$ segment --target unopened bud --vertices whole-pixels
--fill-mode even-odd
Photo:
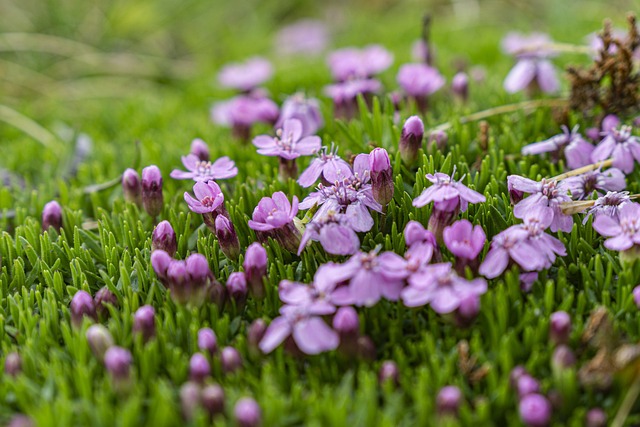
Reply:
[[[201,397],[202,405],[209,414],[211,416],[218,414],[224,413],[225,396],[224,392],[221,386],[217,384],[211,384],[203,387],[201,393]]]
[[[409,166],[413,165],[418,160],[418,151],[422,146],[422,142],[424,135],[424,125],[421,119],[417,116],[410,116],[405,122],[402,131],[401,138],[399,144],[399,152],[404,163]]]
[[[86,291],[80,290],[73,296],[70,306],[70,312],[72,325],[78,328],[82,325],[83,319],[86,316],[93,320],[97,320],[96,311],[94,301],[90,294]]]
[[[125,200],[130,203],[133,203],[139,206],[142,206],[142,190],[141,181],[138,173],[133,169],[129,168],[123,173],[122,180],[122,187]]]
[[[156,332],[155,321],[155,311],[153,307],[149,305],[146,305],[139,308],[134,315],[133,332],[141,335],[145,343],[155,336]]]
[[[22,370],[22,360],[20,355],[16,352],[11,352],[6,355],[4,366],[4,373],[13,377],[17,376]]]
[[[392,200],[394,192],[393,171],[391,167],[390,160],[387,151],[383,148],[376,148],[369,154],[369,164],[372,189],[372,193],[375,200],[382,205],[385,206]]]
[[[197,138],[192,140],[190,153],[198,157],[200,161],[205,162],[209,161],[210,157],[209,149],[206,143],[201,139]]]
[[[468,100],[469,86],[469,80],[467,75],[463,72],[458,72],[453,78],[451,88],[454,95],[459,99],[464,102]]]
[[[143,169],[142,174],[142,180],[141,184],[142,188],[142,200],[145,211],[152,217],[158,216],[162,211],[164,202],[162,193],[163,181],[160,170],[157,166],[153,165]]]
[[[88,328],[85,335],[91,351],[98,360],[103,361],[105,353],[110,347],[114,346],[114,340],[107,328],[100,324],[94,324]]]
[[[209,328],[203,328],[198,331],[198,348],[202,351],[204,351],[212,355],[217,351],[217,338],[214,331]]]
[[[241,398],[236,404],[234,410],[234,415],[239,427],[256,427],[261,424],[262,416],[260,407],[254,399],[250,398]]]
[[[460,405],[462,401],[462,394],[459,388],[455,386],[444,386],[439,392],[436,399],[436,405],[438,413],[442,415],[445,414],[456,415],[459,409]]]
[[[242,364],[242,359],[239,352],[235,348],[231,347],[224,347],[221,352],[220,356],[221,360],[222,369],[224,373],[231,373],[236,371],[241,368]]]
[[[240,245],[233,223],[228,218],[223,215],[218,215],[215,220],[215,233],[222,251],[226,257],[232,260],[237,260],[240,253]]]
[[[195,353],[190,360],[190,380],[201,383],[211,374],[211,371],[209,363],[205,356],[200,353]]]
[[[263,280],[267,273],[267,252],[261,244],[257,243],[252,243],[246,250],[243,266],[245,276],[252,294],[255,298],[264,298],[264,285]]]
[[[380,368],[378,377],[380,383],[384,383],[390,380],[396,386],[399,382],[399,371],[397,366],[395,362],[388,360],[383,362]]]
[[[57,201],[51,201],[44,206],[42,214],[42,227],[45,232],[51,227],[58,231],[59,231],[62,226],[62,209],[60,205]]]
[[[95,308],[97,314],[100,319],[106,319],[109,315],[109,311],[106,305],[118,306],[118,300],[115,294],[106,286],[104,286],[97,292],[94,298],[94,302]]]
[[[152,251],[163,250],[171,257],[175,255],[177,248],[177,239],[174,230],[168,221],[164,220],[159,223],[155,228],[152,235]]]

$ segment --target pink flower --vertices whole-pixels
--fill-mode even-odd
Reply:
[[[626,174],[631,173],[634,169],[634,162],[640,162],[640,138],[635,136],[631,135],[632,126],[622,126],[618,128],[613,128],[606,132],[604,138],[596,147],[591,156],[592,162],[599,162],[613,157],[613,166],[620,169]]]
[[[276,35],[275,47],[280,54],[287,55],[298,54],[311,56],[316,55],[325,50],[329,41],[329,33],[327,28],[323,22],[309,19],[303,19],[281,28]]]
[[[319,151],[321,147],[321,139],[317,136],[311,136],[303,137],[302,130],[303,132],[302,123],[296,119],[289,119],[284,122],[283,127],[276,132],[277,137],[272,137],[265,135],[261,135],[254,138],[253,143],[258,149],[258,153],[267,156],[277,156],[288,160],[292,160],[302,155],[312,155]]]
[[[333,183],[337,181],[341,181],[347,178],[351,178],[353,174],[348,163],[337,155],[337,149],[328,150],[327,147],[323,147],[316,158],[312,160],[308,168],[302,173],[297,181],[301,186],[306,188],[312,186],[318,179],[321,175],[328,183]]]
[[[222,87],[237,89],[243,91],[248,91],[255,88],[269,79],[273,73],[273,69],[269,61],[263,58],[257,57],[247,59],[244,63],[231,63],[224,66],[218,74],[218,80]]]
[[[298,250],[298,255],[300,255],[310,240],[319,241],[326,252],[335,255],[352,255],[360,248],[360,241],[356,232],[352,229],[349,221],[345,214],[329,211],[326,215],[312,220],[307,226],[301,240]]]
[[[452,225],[444,229],[443,234],[444,242],[451,253],[458,257],[470,260],[475,259],[482,250],[486,240],[486,236],[481,226],[477,225],[475,227],[467,220],[462,219],[456,222]]]
[[[535,33],[529,36],[525,36],[515,33],[509,33],[503,41],[503,49],[505,52],[516,56],[518,60],[516,64],[509,73],[506,78],[504,84],[505,89],[510,93],[514,93],[522,90],[535,83],[543,92],[549,93],[556,92],[559,88],[559,84],[554,66],[547,58],[553,55],[553,51],[547,46],[553,42],[547,35],[539,33]]]
[[[379,45],[369,45],[362,49],[352,48],[345,48],[334,51],[329,56],[327,61],[334,79],[338,81],[344,81],[355,78],[368,78],[385,70],[393,63],[393,55],[383,47]]]
[[[599,215],[595,220],[593,224],[594,229],[600,234],[610,238],[605,241],[604,246],[609,249],[617,251],[624,251],[631,248],[636,245],[640,245],[640,204],[629,202],[623,204],[619,211],[619,218],[618,220],[606,215]]]
[[[549,206],[552,210],[552,221],[550,225],[551,231],[555,232],[559,230],[566,232],[570,232],[573,225],[573,220],[571,216],[562,214],[561,203],[571,201],[571,198],[567,195],[568,189],[563,182],[551,181],[544,179],[540,182],[516,175],[510,175],[508,178],[508,187],[510,192],[514,190],[524,193],[528,193],[531,195],[517,203],[514,208],[514,216],[517,218],[524,218],[527,213],[535,206]]]
[[[192,179],[197,182],[201,180],[205,182],[220,179],[230,178],[236,176],[238,172],[234,162],[227,156],[220,158],[213,163],[206,161],[201,161],[195,154],[191,154],[182,157],[182,163],[189,172],[176,169],[171,172],[170,176],[175,179]]]
[[[196,213],[202,214],[215,212],[222,206],[223,208],[224,196],[218,184],[213,181],[206,182],[199,181],[194,185],[193,190],[196,197],[195,199],[187,192],[184,193],[184,198],[191,210]]]
[[[408,95],[414,97],[426,97],[438,91],[446,82],[445,78],[434,68],[422,63],[412,63],[401,66],[398,72],[397,78],[397,82]]]
[[[434,201],[434,208],[438,210],[443,210],[449,212],[454,211],[459,208],[463,212],[467,209],[468,203],[482,203],[487,200],[483,195],[465,186],[461,181],[464,177],[459,181],[453,181],[452,176],[437,172],[434,174],[427,174],[426,177],[433,184],[422,192],[417,198],[413,200],[413,206],[418,207],[422,207]]]

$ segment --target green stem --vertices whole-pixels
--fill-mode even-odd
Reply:
[[[634,381],[631,385],[611,425],[613,427],[622,427],[640,393],[640,375],[637,375]]]

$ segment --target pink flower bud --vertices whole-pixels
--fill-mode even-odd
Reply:
[[[197,138],[193,140],[192,139],[190,153],[196,155],[200,161],[207,162],[210,158],[210,154],[209,149],[206,143],[201,139]]]
[[[550,338],[554,343],[559,344],[568,342],[569,337],[571,332],[571,319],[568,313],[563,311],[559,311],[554,313],[550,317],[550,331],[549,329]]]
[[[576,358],[572,350],[565,344],[560,344],[554,351],[552,357],[552,366],[557,370],[562,370],[574,366],[576,362]]]
[[[189,366],[190,368],[190,380],[200,383],[204,382],[205,379],[210,376],[211,372],[210,366],[208,361],[205,356],[200,353],[196,353],[191,357]]]
[[[99,360],[102,361],[107,350],[114,345],[114,341],[110,333],[106,327],[100,324],[94,324],[88,328],[85,335],[90,348],[95,357]]]
[[[635,287],[632,292],[634,302],[639,309],[640,309],[640,285],[639,285]]]
[[[459,72],[453,77],[452,81],[451,88],[454,95],[459,99],[464,102],[468,100],[469,86],[469,80],[467,75],[463,72]]]
[[[96,311],[93,299],[87,291],[79,290],[73,297],[70,306],[71,321],[74,327],[79,328],[82,324],[83,318],[86,316],[93,320],[97,320]]]
[[[231,373],[236,371],[241,368],[242,364],[242,359],[239,352],[235,348],[231,347],[224,347],[221,352],[220,356],[221,360],[222,369],[224,373]]]
[[[213,330],[209,328],[203,328],[198,331],[198,347],[201,351],[205,351],[212,355],[217,351],[217,338]]]
[[[399,381],[399,371],[397,366],[395,362],[388,360],[383,362],[380,368],[378,377],[381,384],[390,381],[395,385],[398,385]]]
[[[446,148],[448,140],[448,136],[445,131],[435,130],[429,134],[427,145],[427,150],[431,150],[434,145],[438,151],[444,151]]]
[[[185,419],[187,420],[191,420],[200,406],[201,404],[201,388],[199,384],[191,381],[188,381],[182,385],[179,392],[182,412]]]
[[[234,415],[239,427],[256,427],[260,425],[262,417],[261,410],[259,406],[255,400],[251,398],[241,398],[236,404],[234,410]]]
[[[253,296],[257,298],[261,298],[264,297],[264,285],[263,280],[267,273],[267,253],[263,246],[258,243],[252,243],[246,250],[243,266],[245,276]]]
[[[59,231],[62,226],[62,209],[60,205],[57,201],[51,201],[44,206],[42,214],[42,227],[45,232],[51,227],[58,231]]]
[[[215,220],[215,233],[222,251],[226,257],[233,260],[237,260],[240,253],[240,245],[233,223],[228,218],[223,215],[218,215]]]
[[[440,390],[436,398],[436,404],[437,410],[439,414],[444,414],[457,415],[463,397],[461,392],[459,388],[455,386],[451,386],[446,386],[441,389]]]
[[[604,132],[608,132],[617,127],[620,126],[620,120],[616,115],[610,114],[603,118],[601,125],[603,133]]]
[[[418,151],[422,146],[422,142],[424,135],[424,125],[421,119],[417,116],[411,116],[405,121],[402,131],[401,138],[399,144],[399,152],[404,163],[409,166],[413,165],[418,160]]]
[[[151,255],[151,263],[154,271],[156,275],[161,282],[166,283],[167,279],[167,271],[173,260],[173,259],[166,251],[162,250],[154,250]]]
[[[346,306],[338,309],[333,318],[333,329],[340,334],[341,339],[354,339],[359,335],[360,329],[359,317],[357,312],[352,306]]]
[[[588,411],[586,415],[586,427],[606,427],[607,423],[607,415],[602,409],[598,408],[593,408]]]
[[[540,386],[538,381],[530,375],[525,373],[525,374],[521,375],[517,381],[517,388],[518,394],[521,399],[525,396],[534,393],[538,393],[540,390]]]
[[[152,235],[152,251],[163,250],[171,257],[175,255],[177,248],[177,239],[174,230],[168,221],[164,220],[159,223],[155,228]]]
[[[4,366],[4,373],[13,377],[17,376],[22,370],[22,360],[20,355],[16,352],[11,352],[6,355]]]
[[[226,285],[231,298],[235,300],[238,306],[243,306],[247,298],[247,294],[248,292],[246,279],[244,273],[240,272],[233,272],[229,277]]]
[[[526,396],[520,401],[519,408],[520,417],[525,424],[530,427],[542,427],[547,426],[551,418],[551,413],[552,409],[549,402],[543,395],[533,393]]]
[[[117,381],[128,380],[130,375],[130,370],[132,362],[132,357],[130,352],[122,347],[112,346],[105,352],[104,359],[104,363],[107,370],[113,379]]]
[[[108,287],[104,286],[97,292],[94,298],[94,302],[95,308],[97,314],[100,319],[104,319],[108,318],[109,314],[108,310],[107,305],[118,306],[118,300],[116,296]]]
[[[147,342],[148,341],[155,336],[156,332],[155,321],[155,311],[153,307],[149,305],[144,305],[137,310],[134,315],[133,330],[134,333],[141,334],[143,341]]]
[[[163,184],[163,180],[160,170],[157,166],[153,165],[143,169],[142,174],[142,180],[141,184],[142,188],[142,198],[143,206],[148,215],[155,217],[161,213],[164,203],[162,190]]]
[[[130,203],[133,203],[139,206],[142,206],[142,188],[140,178],[137,172],[133,169],[129,168],[123,173],[122,180],[122,187],[125,200]]]
[[[372,193],[375,200],[379,203],[384,206],[388,204],[392,200],[394,192],[393,171],[391,167],[390,160],[387,151],[383,148],[376,148],[369,154],[369,164],[372,187]]]
[[[202,406],[206,409],[210,416],[223,413],[224,411],[225,395],[223,390],[221,386],[217,384],[206,385],[202,390],[201,393]]]
[[[255,355],[260,354],[259,347],[260,342],[264,336],[267,329],[267,324],[263,319],[259,318],[252,322],[248,329],[247,334],[247,344],[249,351]]]
[[[19,415],[15,415],[7,425],[7,427],[35,427],[35,425],[31,418],[27,416],[22,414],[17,414]]]

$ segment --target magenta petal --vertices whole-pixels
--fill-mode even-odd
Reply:
[[[323,172],[323,168],[326,168],[330,162],[325,164],[321,159],[315,158],[310,164],[308,168],[302,173],[297,181],[302,187],[306,188],[312,186],[318,179]]]
[[[351,279],[349,288],[356,305],[361,306],[366,306],[370,307],[376,304],[381,299],[381,277],[368,270],[361,270]]]
[[[194,174],[192,172],[188,172],[176,169],[175,169],[170,173],[170,177],[174,179],[192,179],[194,178]]]
[[[611,217],[607,215],[599,215],[593,223],[593,228],[600,234],[608,237],[612,236],[616,236],[622,233],[622,229],[618,222]]]
[[[534,80],[536,73],[536,65],[533,60],[525,59],[521,59],[517,63],[511,70],[504,81],[504,87],[507,92],[514,93],[524,89]]]
[[[615,237],[608,239],[604,242],[604,246],[610,250],[621,251],[626,250],[631,248],[634,244],[633,240],[629,236],[622,234]]]
[[[560,85],[556,73],[556,71],[551,62],[546,60],[540,60],[537,64],[537,81],[540,88],[543,92],[548,93],[553,93],[559,90]]]
[[[479,269],[480,274],[490,279],[500,276],[507,267],[509,260],[508,252],[502,248],[491,248],[489,251]]]

